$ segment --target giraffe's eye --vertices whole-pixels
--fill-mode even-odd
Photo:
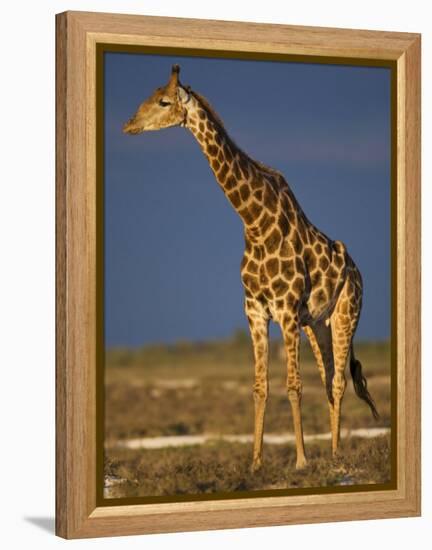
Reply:
[[[168,106],[172,104],[169,101],[161,100],[159,101],[159,105],[163,107],[167,107]]]

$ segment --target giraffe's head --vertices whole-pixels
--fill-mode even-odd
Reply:
[[[186,103],[189,101],[190,95],[186,89],[182,87],[179,81],[179,73],[180,69],[178,65],[173,65],[170,79],[167,85],[156,89],[151,96],[142,103],[138,108],[136,112],[123,127],[123,132],[131,134],[137,134],[146,131],[156,130],[184,124],[186,117]]]

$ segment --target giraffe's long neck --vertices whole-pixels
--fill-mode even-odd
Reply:
[[[280,209],[277,191],[277,184],[274,177],[267,177],[261,172],[259,164],[248,157],[244,152],[237,148],[225,130],[221,122],[201,97],[190,94],[185,125],[194,135],[207,159],[216,179],[230,202],[243,221],[248,231],[258,236],[264,233],[275,221]]]

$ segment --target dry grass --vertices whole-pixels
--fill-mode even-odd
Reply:
[[[106,385],[106,438],[111,440],[135,437],[146,437],[208,433],[221,433],[234,434],[251,433],[253,429],[253,413],[252,384],[248,383],[216,381],[212,383],[205,380],[190,388],[169,388],[161,387],[154,383],[139,387],[121,383]],[[343,406],[342,427],[353,429],[362,427],[389,426],[390,416],[388,379],[375,381],[371,379],[369,386],[382,416],[378,423],[374,421],[366,404],[355,396],[351,386],[347,390]],[[328,410],[324,388],[320,385],[316,388],[305,385],[302,406],[305,433],[321,433],[329,430]],[[266,413],[266,432],[285,432],[291,430],[291,410],[282,380],[272,382]]]
[[[105,409],[106,440],[112,442],[125,438],[207,433],[222,434],[253,433],[253,362],[248,339],[239,335],[231,341],[194,345],[185,343],[169,347],[153,347],[140,350],[113,350],[107,354]],[[343,442],[343,455],[336,461],[331,460],[329,441],[307,446],[310,463],[306,470],[297,473],[294,468],[295,452],[291,446],[265,445],[265,468],[258,474],[250,475],[251,445],[219,442],[195,447],[139,451],[110,449],[106,451],[106,474],[123,478],[128,481],[112,490],[111,496],[140,496],[247,490],[286,487],[309,487],[355,483],[379,483],[387,481],[390,475],[389,445],[387,438],[369,440],[350,439]],[[381,417],[378,423],[374,421],[366,404],[356,397],[348,374],[348,385],[343,405],[342,428],[354,429],[363,427],[390,426],[390,372],[389,349],[387,344],[356,346],[356,355],[361,361]],[[328,408],[324,389],[309,349],[302,347],[301,371],[304,387],[302,414],[306,434],[329,432]],[[270,361],[270,396],[266,410],[265,433],[292,432],[291,412],[285,389],[285,364],[276,344],[272,344]]]
[[[318,443],[307,446],[308,466],[302,471],[295,470],[295,451],[293,446],[268,445],[265,449],[265,458],[263,467],[258,473],[250,474],[251,445],[217,442],[199,446],[136,451],[126,450],[116,451],[115,457],[107,458],[105,474],[122,478],[125,482],[115,487],[111,493],[111,497],[136,497],[242,491],[347,485],[359,485],[374,483],[384,483],[390,481],[390,461],[389,442],[387,437],[370,440],[352,438],[342,442],[341,456],[336,459],[331,458],[328,443]]]

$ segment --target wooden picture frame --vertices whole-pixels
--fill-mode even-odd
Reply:
[[[56,431],[56,533],[61,537],[74,538],[214,529],[411,516],[420,515],[420,35],[416,34],[180,19],[79,12],[57,14],[56,98],[57,102],[56,195]],[[396,303],[397,409],[396,481],[394,489],[233,499],[107,506],[98,506],[96,475],[98,464],[97,412],[100,405],[96,399],[97,334],[101,329],[96,310],[102,291],[95,282],[98,263],[98,235],[96,173],[97,114],[100,106],[96,96],[97,60],[100,44],[111,44],[157,48],[186,48],[212,52],[244,52],[248,54],[289,55],[300,60],[310,55],[317,62],[351,62],[368,59],[371,64],[385,62],[394,68],[396,123],[394,127],[397,154],[392,164],[397,184],[396,210]]]

